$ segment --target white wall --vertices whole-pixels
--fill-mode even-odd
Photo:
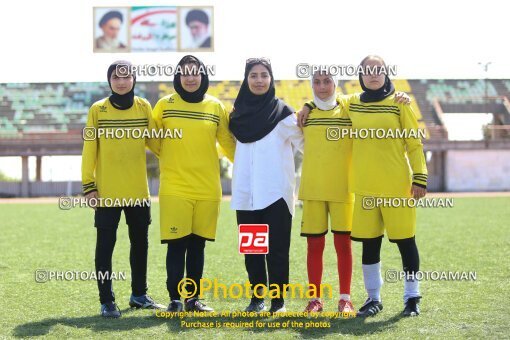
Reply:
[[[388,65],[397,65],[398,78],[478,78],[486,76],[477,63],[491,61],[488,77],[510,78],[510,59],[508,53],[508,3],[501,0],[461,1],[430,0],[418,10],[406,0],[389,0],[382,6],[379,0],[354,1],[306,0],[259,0],[251,2],[228,0],[107,0],[70,1],[62,0],[23,0],[19,1],[3,1],[0,14],[0,44],[4,51],[0,65],[0,82],[55,82],[106,81],[106,71],[109,64],[117,59],[127,59],[136,64],[176,64],[185,53],[93,53],[93,6],[214,6],[214,52],[202,52],[198,54],[205,64],[216,65],[217,73],[213,80],[239,80],[243,78],[245,58],[264,56],[271,58],[275,79],[296,79],[296,65],[300,63],[345,65],[357,64],[368,54],[382,55]],[[363,40],[363,44],[351,43],[360,37],[371,37],[374,29],[369,23],[384,24],[385,30],[400,43],[396,46],[378,38]],[[455,33],[455,48],[452,48],[452,34],[445,34],[445,25],[431,25],[431,17],[436,22],[447,22],[449,31]],[[451,15],[461,10],[463,15]],[[144,80],[158,80],[156,76]],[[158,79],[170,80],[171,76]],[[449,53],[436,53],[445,50]]]
[[[510,191],[510,150],[455,150],[453,151],[448,151],[446,158],[446,191]]]

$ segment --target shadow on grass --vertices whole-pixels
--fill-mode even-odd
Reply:
[[[330,318],[320,317],[316,318],[294,317],[260,317],[238,318],[237,319],[221,317],[202,318],[198,317],[194,318],[186,318],[182,320],[190,323],[197,322],[220,324],[225,322],[232,323],[245,323],[240,327],[229,328],[222,326],[220,329],[233,331],[250,332],[262,334],[269,333],[280,330],[289,331],[300,334],[302,338],[320,338],[332,334],[355,335],[361,336],[373,334],[391,329],[402,317],[400,312],[387,319],[377,321],[380,316],[368,319],[362,318]],[[180,327],[179,322],[175,323],[180,330],[192,330],[197,328]],[[282,327],[283,322],[287,322],[289,327]],[[174,330],[173,326],[169,323],[169,331]],[[252,322],[252,327],[245,324]],[[257,326],[257,321],[259,325],[263,324],[263,327]],[[280,326],[276,326],[275,323],[280,323]],[[297,327],[297,323],[303,324]],[[296,326],[292,327],[293,321]]]
[[[355,335],[368,335],[388,330],[403,317],[399,313],[386,320],[376,321],[377,317],[369,322],[362,318],[335,319],[323,318],[297,318],[290,317],[286,318],[274,317],[265,318],[261,317],[245,318],[236,319],[223,317],[205,317],[167,318],[157,317],[153,314],[134,318],[129,316],[133,314],[133,309],[122,310],[123,317],[116,319],[105,319],[98,315],[72,318],[63,317],[59,318],[50,318],[35,322],[31,322],[19,325],[14,330],[12,335],[16,337],[27,337],[48,335],[53,327],[59,325],[91,330],[96,332],[113,331],[127,331],[137,329],[146,329],[166,324],[170,333],[184,332],[203,329],[199,327],[191,327],[183,326],[181,322],[191,323],[196,322],[219,324],[227,323],[259,321],[263,323],[264,327],[252,327],[230,328],[229,331],[245,331],[263,334],[280,330],[285,330],[298,333],[304,338],[319,338],[332,334]],[[301,327],[278,328],[270,328],[269,324],[289,322],[303,323]],[[328,325],[316,327],[320,321]],[[215,328],[210,328],[213,333]],[[309,328],[305,327],[308,322]],[[309,322],[316,323],[315,326]],[[225,330],[228,328],[220,327]]]
[[[107,319],[97,315],[81,317],[73,317],[50,318],[39,321],[22,324],[14,328],[12,336],[17,337],[22,337],[41,336],[48,335],[53,327],[58,325],[62,325],[80,329],[88,329],[96,332],[109,331],[126,331],[136,329],[142,329],[160,326],[162,324],[168,323],[170,328],[180,331],[187,330],[180,328],[180,319],[169,319],[159,318],[153,315],[145,315],[138,317],[128,317],[139,312],[144,312],[128,308],[121,311],[123,317],[116,319]]]
[[[402,317],[400,312],[388,319],[377,321],[382,315],[371,318],[336,318],[332,319],[326,318],[287,318],[275,319],[273,320],[282,322],[290,320],[303,323],[303,327],[294,327],[293,331],[299,333],[302,338],[320,338],[331,334],[354,335],[356,336],[369,335],[388,330],[392,328]],[[253,328],[252,332],[263,332],[269,329],[257,328]],[[317,324],[321,322],[325,323],[327,326],[321,326]],[[306,328],[307,323],[311,323],[308,328]]]

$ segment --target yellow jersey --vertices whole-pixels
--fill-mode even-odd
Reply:
[[[337,96],[338,105],[334,108],[326,111],[318,109],[312,101],[307,106],[313,107],[303,127],[304,141],[304,147],[302,171],[299,193],[299,200],[309,200],[339,202],[354,202],[353,194],[349,192],[348,183],[351,171],[352,151],[352,140],[348,138],[338,138],[341,129],[350,129],[351,123],[346,111],[346,106],[349,96]]]
[[[159,195],[171,195],[191,199],[220,201],[222,193],[220,179],[219,156],[216,142],[218,141],[226,156],[233,162],[235,147],[235,140],[228,128],[229,117],[223,104],[216,98],[206,94],[203,101],[198,103],[189,103],[183,100],[178,94],[174,93],[166,96],[159,100],[153,109],[153,117],[158,128],[174,131],[174,137],[161,139],[160,160],[160,184]]]
[[[360,95],[356,94],[348,101],[348,115],[352,123],[352,131],[358,133],[353,138],[353,151],[352,192],[367,196],[392,197],[409,197],[412,183],[426,188],[427,180],[427,168],[421,140],[419,136],[417,119],[412,109],[409,105],[394,103],[394,94],[379,102],[369,103],[360,102]],[[376,130],[383,133],[373,133]],[[400,131],[400,138],[397,132]],[[372,133],[368,133],[371,129]]]
[[[98,197],[116,199],[140,199],[149,198],[149,193],[147,181],[146,160],[146,146],[158,155],[159,150],[159,140],[152,138],[145,138],[151,135],[146,132],[156,128],[152,117],[150,104],[146,99],[135,96],[133,106],[125,110],[116,109],[107,98],[98,101],[92,105],[89,111],[86,126],[83,133],[84,141],[82,156],[82,177],[83,193],[87,194],[94,191],[98,191]]]

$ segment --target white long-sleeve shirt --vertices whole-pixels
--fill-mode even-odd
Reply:
[[[246,210],[250,211],[264,209],[281,198],[285,200],[292,215],[294,214],[294,201],[295,173],[294,154],[297,150],[302,153],[304,143],[302,131],[297,125],[297,120],[294,113],[279,122],[275,128],[263,138],[255,142],[249,143],[242,143],[237,141],[234,160],[232,188],[231,208],[237,210]]]

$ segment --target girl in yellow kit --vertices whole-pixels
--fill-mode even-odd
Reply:
[[[149,198],[146,167],[146,147],[148,147],[157,155],[159,151],[159,141],[151,138],[108,138],[103,134],[98,134],[99,130],[110,132],[118,130],[133,130],[146,131],[155,128],[151,113],[151,106],[147,100],[134,95],[136,80],[135,75],[130,73],[131,65],[129,61],[117,61],[109,66],[107,73],[108,83],[112,91],[111,95],[98,101],[91,106],[84,132],[85,137],[82,158],[82,173],[83,193],[89,201],[99,198],[105,199],[141,201]],[[112,256],[116,241],[116,234],[122,211],[124,211],[131,244],[130,259],[132,282],[132,293],[129,303],[131,307],[159,309],[165,307],[156,303],[147,293],[148,228],[151,222],[150,206],[135,204],[128,206],[116,206],[112,207],[102,206],[95,208],[95,225],[97,232],[95,260],[96,271],[102,273],[112,273]],[[101,316],[117,318],[122,315],[116,303],[112,285],[112,279],[97,281],[101,306]]]
[[[383,70],[387,69],[383,59],[377,56],[367,56],[360,64],[365,71],[359,77],[364,92],[351,100],[348,107],[353,129],[359,130],[364,129],[401,130],[409,135],[402,138],[356,138],[353,142],[353,165],[352,190],[355,194],[355,203],[351,239],[363,242],[363,273],[368,298],[357,314],[362,317],[375,315],[383,309],[379,292],[382,285],[380,254],[380,248],[385,229],[390,241],[397,244],[401,255],[404,271],[407,275],[404,285],[404,316],[412,316],[420,314],[419,305],[420,297],[418,281],[414,279],[414,275],[419,269],[419,255],[415,240],[416,222],[416,209],[412,207],[372,206],[374,198],[418,199],[426,195],[427,169],[421,140],[412,135],[412,131],[418,131],[417,119],[411,108],[405,105],[394,105],[394,86]]]
[[[330,221],[337,258],[337,266],[339,279],[340,297],[337,309],[342,312],[354,312],[350,297],[350,291],[352,272],[352,254],[350,236],[352,226],[354,195],[350,192],[348,183],[351,176],[352,150],[352,140],[348,137],[340,138],[340,130],[351,129],[352,124],[347,111],[350,101],[355,99],[355,95],[336,95],[337,77],[324,73],[316,72],[312,78],[314,101],[308,102],[300,113],[299,120],[303,128],[305,145],[299,197],[303,202],[303,211],[301,235],[307,237],[307,270],[310,285],[315,285],[318,295],[309,301],[305,312],[319,312],[323,310],[323,303],[320,299],[320,285],[322,280],[323,262],[323,254],[325,246],[325,235],[328,231],[328,216]],[[396,102],[409,104],[410,98],[404,93],[398,93],[395,97]],[[310,113],[306,112],[308,107]]]
[[[209,80],[204,64],[194,56],[189,55],[182,58],[178,65],[173,83],[176,93],[168,95],[159,100],[153,111],[154,119],[158,128],[173,131],[181,131],[181,135],[174,134],[174,138],[165,138],[161,140],[160,163],[160,220],[161,242],[168,244],[166,264],[167,274],[167,287],[171,301],[168,310],[179,313],[183,308],[177,286],[184,276],[185,266],[187,278],[192,279],[199,288],[204,266],[205,240],[214,241],[221,197],[221,189],[219,167],[219,158],[216,144],[217,140],[229,159],[233,160],[235,142],[228,128],[228,115],[222,103],[216,98],[206,94],[209,84]],[[187,298],[184,307],[186,311],[213,311],[199,299],[200,292],[198,288],[194,295]]]
[[[383,282],[381,275],[380,250],[385,229],[389,240],[397,244],[402,258],[403,268],[407,275],[404,285],[404,316],[414,316],[420,314],[419,305],[420,297],[418,281],[414,279],[414,275],[419,269],[419,256],[415,240],[416,220],[416,209],[409,207],[373,206],[374,198],[418,199],[426,195],[427,171],[421,140],[412,135],[411,131],[418,129],[417,118],[409,106],[395,103],[396,96],[394,86],[384,71],[387,67],[381,57],[375,56],[368,56],[360,63],[364,71],[359,77],[363,93],[352,96],[345,107],[352,124],[352,132],[372,129],[393,130],[400,130],[408,133],[409,137],[399,138],[353,138],[352,163],[352,173],[349,188],[355,195],[355,201],[351,235],[351,239],[362,242],[363,246],[362,265],[366,291],[369,297],[357,313],[361,317],[374,316],[383,309],[379,292]],[[300,115],[300,121],[306,121],[308,114],[308,107],[304,107]]]
[[[343,139],[328,139],[328,135],[334,133],[332,129],[339,130],[345,128],[349,128],[351,124],[350,120],[343,110],[349,97],[336,97],[337,78],[329,74],[317,72],[312,77],[314,101],[309,104],[313,108],[304,124],[303,132],[305,141],[301,180],[299,194],[299,199],[303,200],[303,213],[301,227],[301,236],[307,237],[307,270],[310,285],[314,285],[317,296],[310,300],[304,311],[309,312],[319,312],[323,310],[323,303],[320,299],[320,287],[322,279],[323,265],[323,254],[325,246],[325,236],[328,231],[328,214],[330,218],[331,230],[334,235],[334,243],[337,256],[337,262],[340,290],[340,299],[338,303],[338,310],[342,312],[353,312],[354,308],[350,300],[350,290],[352,271],[352,257],[350,236],[354,198],[348,189],[348,181],[351,164],[352,142],[349,138]]]

